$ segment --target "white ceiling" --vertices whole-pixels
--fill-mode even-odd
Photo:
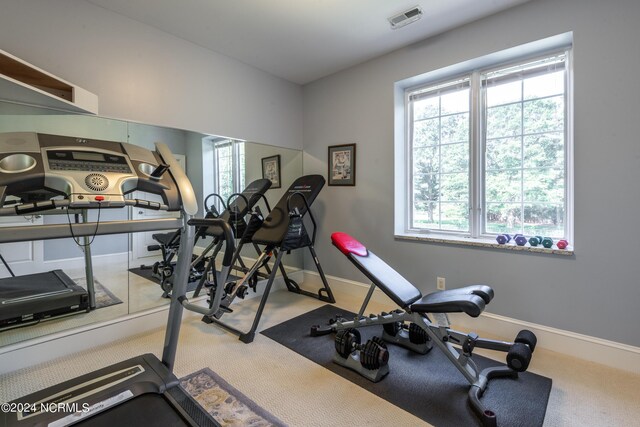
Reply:
[[[527,1],[523,0],[86,0],[91,3],[141,22],[295,83],[304,84],[399,48]],[[420,20],[403,28],[392,30],[386,18],[420,5],[424,13]]]

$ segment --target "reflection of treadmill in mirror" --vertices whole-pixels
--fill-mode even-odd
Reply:
[[[96,308],[91,251],[88,237],[83,237],[83,244],[81,248],[84,255],[86,289],[78,284],[60,269],[26,275],[16,276],[0,252],[0,257],[6,269],[11,276],[0,278],[0,331],[31,325],[43,321],[90,311]],[[82,222],[87,222],[87,210],[69,211],[73,215],[76,223],[80,222],[79,218],[82,217]],[[41,212],[39,215],[59,215],[63,213],[60,209]]]
[[[124,178],[133,176],[130,163],[124,155],[105,148],[112,147],[100,141],[93,141],[91,146],[84,145],[87,141],[73,138],[31,133],[7,133],[0,135],[0,207],[12,207],[16,201],[8,201],[7,197],[17,198],[19,203],[15,205],[15,216],[24,216],[36,212],[40,215],[73,215],[77,224],[81,216],[83,224],[88,221],[86,207],[90,206],[87,194],[101,194],[92,202],[114,198],[110,191],[119,187]],[[95,298],[90,248],[88,244],[92,238],[86,236],[76,241],[84,252],[87,290],[77,284],[61,270],[0,278],[0,331],[36,323],[45,320],[95,310]],[[75,203],[76,209],[68,210],[59,209],[54,198],[60,195],[71,198]]]

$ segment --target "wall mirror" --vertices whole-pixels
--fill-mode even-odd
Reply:
[[[2,290],[2,279],[11,277],[10,271],[16,276],[59,270],[80,286],[87,287],[87,281],[93,280],[96,308],[90,311],[31,324],[27,322],[0,330],[0,352],[31,340],[45,339],[50,335],[115,319],[168,305],[170,300],[164,296],[160,286],[161,276],[152,266],[162,260],[161,251],[152,247],[159,244],[153,235],[168,232],[159,231],[126,235],[97,236],[86,249],[80,245],[90,242],[81,237],[76,243],[72,238],[38,241],[0,244],[0,254],[8,265],[0,264],[0,295]],[[263,177],[263,158],[278,158],[280,187],[267,190],[266,199],[271,206],[275,205],[292,182],[302,174],[302,151],[195,132],[60,111],[0,101],[0,133],[15,132],[31,132],[115,141],[153,148],[155,142],[165,142],[184,167],[197,195],[199,206],[199,217],[205,214],[203,203],[208,194],[219,193],[225,201],[232,193],[239,192],[252,181]],[[72,212],[57,210],[46,214],[0,217],[0,234],[3,227],[98,220],[96,211]],[[131,208],[101,210],[99,221],[146,218],[171,214]],[[302,255],[295,252],[286,258],[287,268],[292,271],[302,268]],[[248,264],[258,255],[250,245],[243,250],[243,258]],[[198,241],[194,253],[199,254],[209,246],[210,240],[203,238]],[[194,289],[198,281],[193,281],[189,289]],[[88,265],[93,274],[86,274]]]

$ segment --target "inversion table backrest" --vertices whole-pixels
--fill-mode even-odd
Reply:
[[[358,241],[346,233],[336,232],[331,235],[332,242],[357,268],[371,280],[374,285],[378,287],[401,308],[406,309],[413,303],[422,297],[421,292],[397,272]]]
[[[287,234],[291,218],[290,217],[287,205],[287,200],[293,193],[301,193],[306,199],[308,205],[310,207],[322,189],[325,183],[324,177],[320,175],[306,175],[295,180],[289,188],[283,195],[271,212],[265,220],[262,226],[254,235],[252,239],[254,243],[275,246],[280,246]],[[297,209],[302,217],[306,214],[307,208],[301,196],[292,196],[289,202],[289,208],[292,210]]]

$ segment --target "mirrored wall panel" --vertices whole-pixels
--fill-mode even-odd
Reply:
[[[36,288],[51,275],[57,276],[92,295],[85,308],[66,315],[31,321],[27,312],[16,322],[14,313],[0,313],[0,351],[14,344],[83,326],[89,325],[168,305],[167,297],[177,244],[171,230],[157,230],[141,233],[17,242],[0,244],[0,299],[25,296],[28,288]],[[199,207],[199,216],[207,215],[204,199],[210,201],[208,208],[222,211],[221,200],[226,204],[232,194],[240,192],[253,181],[267,177],[274,183],[257,206],[266,216],[269,206],[274,206],[294,180],[302,174],[302,153],[298,151],[189,131],[70,113],[0,101],[0,133],[27,132],[133,144],[152,150],[156,141],[166,144],[183,167],[194,188]],[[57,209],[41,213],[0,217],[0,234],[5,227],[94,222],[164,218],[178,215],[170,212],[146,210],[128,207],[96,210],[77,210]],[[2,166],[31,167],[15,157],[5,160],[14,152],[20,152],[19,140],[7,138],[0,153],[0,178],[3,171]],[[211,254],[211,237],[201,236],[194,249],[194,257]],[[302,255],[294,253],[285,259],[287,270],[302,268]],[[202,264],[193,267],[190,286],[192,291],[200,284]],[[250,265],[257,255],[253,245],[247,245],[242,254],[243,261]],[[134,192],[126,197],[159,200],[157,195]],[[4,207],[17,202],[14,197],[6,197]],[[204,285],[199,295],[205,299],[206,289]]]

